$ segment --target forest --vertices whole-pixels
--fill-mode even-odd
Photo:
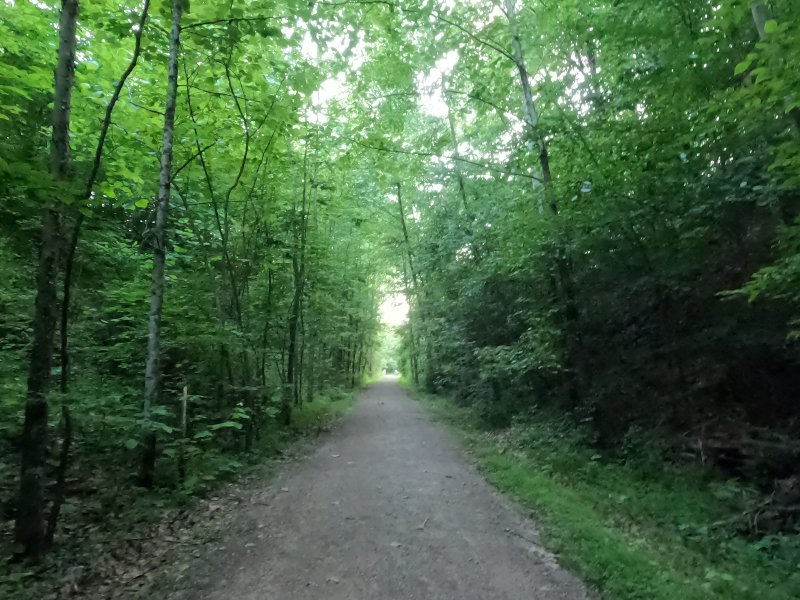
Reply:
[[[465,416],[476,429],[525,453],[550,439],[553,456],[580,447],[589,465],[649,464],[648,470],[686,473],[685,482],[727,481],[723,533],[704,530],[698,543],[748,548],[782,598],[800,590],[800,363],[800,4],[792,0],[309,0],[60,0],[3,0],[0,5],[0,553],[0,595],[16,593],[82,555],[110,546],[116,531],[143,529],[168,508],[187,505],[302,436],[321,430],[362,384],[396,364],[410,387],[445,398],[436,410]],[[382,322],[381,304],[398,297],[410,310],[400,326]],[[705,573],[708,585],[732,585],[727,576]],[[655,597],[611,591],[608,597]]]

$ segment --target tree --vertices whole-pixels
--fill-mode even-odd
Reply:
[[[24,547],[24,554],[34,560],[38,560],[44,549],[45,534],[44,511],[44,484],[47,455],[48,404],[47,395],[50,384],[57,304],[56,293],[56,272],[61,239],[61,224],[59,200],[54,198],[47,201],[42,221],[35,307],[33,321],[34,332],[28,374],[28,385],[23,432],[19,499],[15,530],[16,541]],[[76,47],[76,31],[79,5],[77,0],[63,0],[59,22],[59,39],[54,85],[50,166],[53,179],[53,192],[57,195],[68,193],[70,116],[74,78],[74,67]]]
[[[161,324],[164,299],[166,258],[167,246],[166,231],[171,192],[174,129],[177,100],[180,40],[183,0],[173,0],[167,69],[168,73],[160,163],[159,182],[155,222],[152,232],[152,247],[153,265],[150,295],[150,303],[143,411],[144,427],[142,445],[142,454],[139,481],[142,486],[149,488],[153,485],[156,455],[156,434],[151,423],[151,413],[159,398],[161,379]]]

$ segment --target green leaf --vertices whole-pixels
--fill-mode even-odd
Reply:
[[[210,426],[209,429],[213,430],[226,429],[224,428],[242,429],[242,424],[234,421],[227,421],[219,423]]]
[[[148,199],[140,199],[133,204],[137,208],[146,208],[150,205],[148,204],[150,203]]]
[[[110,197],[108,198],[116,199],[116,194],[115,189],[110,185],[106,184],[101,186],[101,191],[104,195]]]
[[[164,423],[156,421],[151,421],[150,425],[154,429],[159,430],[165,433],[172,433],[176,429]]]
[[[281,29],[274,27],[268,27],[261,28],[259,32],[262,37],[275,37],[281,35]]]
[[[752,64],[753,60],[749,55],[745,60],[741,62],[736,65],[734,71],[734,75],[739,75],[746,71],[750,66]]]
[[[764,33],[769,34],[774,33],[778,28],[778,24],[776,20],[770,18],[764,25]]]

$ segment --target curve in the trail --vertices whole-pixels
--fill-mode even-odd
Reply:
[[[576,600],[588,597],[583,586],[537,544],[534,526],[493,490],[472,467],[448,432],[433,422],[394,380],[385,380],[367,388],[348,417],[313,454],[270,485],[263,497],[267,501],[245,508],[222,548],[201,560],[203,564],[191,569],[195,585],[174,595],[174,599],[239,600]]]

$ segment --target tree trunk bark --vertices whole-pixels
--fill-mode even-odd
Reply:
[[[83,195],[78,201],[79,207],[90,199],[100,169],[104,147],[110,125],[113,112],[128,78],[135,68],[141,53],[141,41],[149,11],[150,0],[145,0],[138,23],[138,28],[134,34],[134,52],[128,65],[119,79],[106,109],[98,140],[92,165]],[[73,228],[65,262],[60,321],[60,357],[61,363],[60,384],[61,392],[66,393],[69,385],[70,369],[70,358],[68,340],[69,316],[71,301],[71,292],[73,267],[84,216],[82,212],[78,212]]]
[[[505,13],[508,20],[512,38],[512,53],[513,61],[518,70],[523,100],[523,113],[530,137],[537,147],[545,203],[551,216],[558,216],[558,205],[554,190],[547,143],[539,128],[539,117],[533,97],[529,74],[526,67],[516,11],[516,0],[505,0]],[[572,277],[572,260],[566,243],[561,232],[558,232],[555,264],[557,283],[554,295],[562,302],[565,324],[575,323],[579,315],[574,292]],[[568,379],[569,395],[573,402],[577,402],[578,395],[577,380],[577,372],[572,355],[568,351],[567,364],[574,374]],[[579,333],[572,342],[573,348],[580,348],[583,344]],[[541,200],[539,200],[539,212],[545,212]]]
[[[516,13],[516,0],[505,0],[505,10],[512,36],[512,54],[514,63],[518,70],[523,100],[523,113],[530,137],[537,147],[545,199],[548,208],[551,214],[557,214],[558,208],[552,191],[552,177],[549,162],[549,157],[547,144],[539,130],[539,118],[533,98],[529,74],[526,68],[524,56]],[[543,213],[543,206],[540,200],[539,209]]]
[[[433,386],[433,355],[431,345],[431,337],[426,329],[429,323],[423,302],[421,297],[424,290],[421,284],[421,279],[413,263],[413,254],[411,248],[410,241],[405,218],[401,190],[401,185],[398,181],[397,186],[397,198],[401,223],[407,255],[409,267],[411,275],[414,294],[416,301],[420,303],[420,319],[424,333],[425,347],[425,373],[426,387],[431,390]],[[417,371],[419,371],[419,360],[416,361]]]
[[[765,29],[766,22],[772,18],[771,14],[767,6],[762,2],[758,2],[752,5],[751,10],[752,17],[760,38],[762,40],[764,39],[766,34]]]
[[[444,77],[442,79],[442,95],[446,105],[448,125],[453,146],[453,155],[455,159],[454,169],[456,173],[460,195],[465,216],[469,220],[471,220],[468,200],[465,183],[461,167],[461,158],[458,139],[455,127],[455,122],[450,104],[447,86]]]
[[[56,480],[52,503],[48,517],[45,538],[46,547],[52,546],[62,506],[66,496],[66,481],[70,460],[70,453],[73,437],[72,419],[67,402],[63,398],[61,425],[63,429],[62,434],[62,441],[59,454],[59,462],[56,473]]]
[[[44,528],[44,495],[47,457],[48,417],[47,392],[49,388],[56,313],[56,269],[59,235],[59,215],[54,209],[47,209],[42,222],[42,238],[39,262],[33,328],[33,344],[30,357],[24,423],[22,435],[20,483],[15,530],[15,540],[23,546],[23,554],[36,563],[45,549]]]
[[[44,549],[45,541],[44,506],[44,481],[46,468],[48,415],[47,393],[50,385],[57,309],[56,284],[58,257],[61,239],[60,216],[54,202],[46,209],[42,219],[41,245],[37,275],[37,286],[33,322],[33,341],[30,357],[22,443],[19,498],[15,528],[15,540],[23,546],[23,553],[34,561],[38,561]],[[76,31],[79,6],[78,0],[63,0],[59,23],[59,43],[55,73],[52,121],[53,127],[50,154],[52,176],[58,185],[67,181],[69,169],[69,139],[71,100],[74,81],[74,64],[76,48]]]
[[[142,452],[139,476],[139,484],[150,489],[153,484],[156,454],[156,434],[150,422],[151,410],[159,399],[161,374],[160,353],[161,320],[165,282],[166,230],[171,188],[171,174],[173,158],[173,135],[177,96],[178,65],[182,9],[182,0],[172,0],[172,22],[168,63],[168,75],[161,157],[159,189],[155,225],[153,229],[153,269],[152,273],[143,410],[144,429],[142,435]]]
[[[300,268],[295,269],[295,286],[289,322],[289,331],[286,384],[287,388],[281,414],[281,422],[285,425],[290,424],[292,406],[294,402],[296,388],[297,354],[297,334],[300,317],[303,290],[300,277]]]
[[[316,364],[318,353],[316,346],[316,341],[312,336],[309,340],[308,361],[308,366],[306,380],[306,402],[313,402],[314,397],[316,370]]]
[[[302,309],[302,302],[305,280],[305,247],[307,232],[307,218],[306,211],[307,205],[308,141],[306,141],[303,163],[303,178],[301,211],[299,228],[295,223],[294,232],[294,248],[292,258],[294,291],[289,322],[289,331],[286,388],[285,396],[281,412],[281,422],[286,425],[290,424],[292,407],[296,399],[297,390],[296,385],[298,354],[297,347],[298,339],[297,335]]]
[[[302,394],[304,382],[305,364],[306,335],[305,318],[304,312],[301,311],[300,318],[300,344],[297,368],[297,375],[294,390],[294,405],[298,408],[302,402]]]
[[[414,328],[414,322],[416,318],[415,314],[413,310],[409,310],[408,319],[409,341],[410,363],[412,381],[415,387],[419,385],[419,377],[418,360],[416,342],[416,336]],[[404,255],[403,266],[403,270],[405,293],[408,301],[410,302],[411,296],[411,288],[409,280],[406,257]]]

